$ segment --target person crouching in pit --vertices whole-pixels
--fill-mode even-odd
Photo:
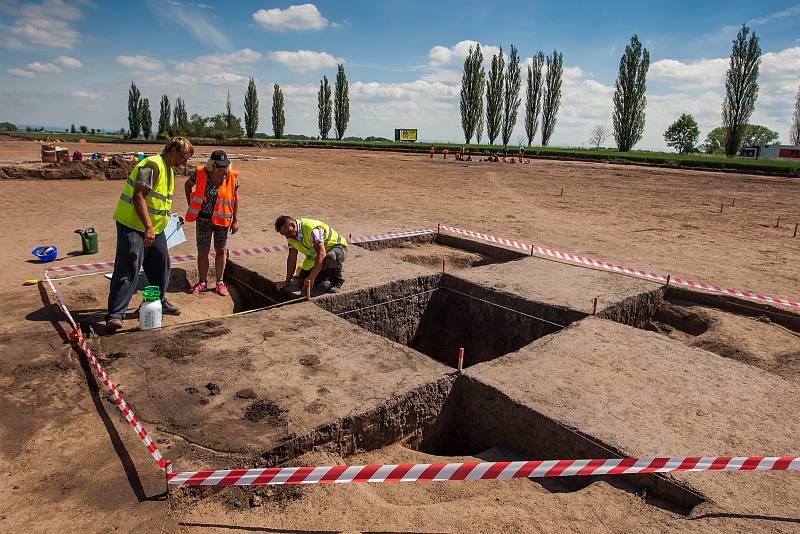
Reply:
[[[230,163],[225,152],[217,149],[211,155],[205,166],[199,166],[190,175],[185,184],[185,192],[189,207],[185,218],[187,222],[197,221],[196,238],[198,253],[198,263],[199,281],[191,288],[190,293],[197,294],[208,289],[207,278],[209,267],[209,255],[212,237],[214,242],[216,281],[216,293],[222,296],[229,294],[223,278],[227,256],[227,240],[228,232],[234,234],[238,231],[239,195],[238,173],[232,170]]]

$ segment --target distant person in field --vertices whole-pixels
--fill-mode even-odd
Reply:
[[[290,247],[286,267],[286,277],[284,281],[275,283],[278,290],[288,285],[292,289],[300,289],[293,286],[298,252],[303,253],[305,257],[301,270],[296,280],[301,283],[308,281],[312,287],[319,285],[322,289],[331,293],[339,293],[344,282],[342,271],[347,252],[348,243],[344,237],[328,225],[320,221],[307,218],[295,218],[284,215],[275,220],[275,230],[286,238]]]
[[[180,315],[180,310],[168,301],[166,297],[170,274],[170,261],[166,237],[163,232],[167,224],[172,205],[174,190],[174,169],[185,165],[193,154],[194,148],[186,138],[176,137],[169,140],[160,154],[145,158],[136,165],[125,184],[114,214],[117,232],[116,254],[108,301],[108,313],[106,317],[106,326],[112,333],[122,328],[128,306],[137,289],[140,268],[142,267],[150,285],[158,286],[161,294],[162,312],[169,315]]]
[[[226,297],[229,293],[223,279],[227,257],[227,241],[228,233],[235,234],[239,228],[238,216],[239,212],[238,173],[233,170],[224,150],[215,150],[211,155],[207,163],[191,172],[184,185],[188,208],[185,218],[188,222],[197,221],[196,236],[198,255],[198,267],[199,281],[191,288],[190,293],[197,294],[208,289],[207,277],[209,268],[209,255],[213,235],[215,255],[216,293]]]
[[[430,159],[433,159],[435,152],[436,151],[435,146],[432,145],[430,148]]]
[[[446,146],[442,151],[443,155],[443,159],[447,159],[447,156],[449,152],[449,150]]]
[[[524,154],[524,150],[520,145],[518,152],[518,159],[519,163],[521,163],[523,162]]]

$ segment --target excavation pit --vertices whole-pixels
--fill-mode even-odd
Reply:
[[[407,280],[398,281],[360,291],[318,299],[317,305],[371,332],[412,348],[450,367],[457,367],[459,348],[464,348],[464,368],[488,361],[515,351],[537,339],[557,331],[575,321],[585,317],[583,313],[561,307],[544,304],[470,283],[448,274],[438,274]]]
[[[355,244],[368,250],[377,251],[394,259],[424,267],[440,270],[444,267],[445,271],[454,271],[517,260],[527,257],[525,254],[479,242],[460,238],[445,234],[437,233],[424,235],[361,243]]]

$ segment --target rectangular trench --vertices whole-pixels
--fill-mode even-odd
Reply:
[[[304,435],[288,437],[281,445],[265,451],[244,465],[251,467],[270,467],[288,464],[297,465],[292,461],[307,452],[323,450],[347,457],[369,451],[374,451],[398,443],[426,453],[442,456],[442,462],[449,462],[449,457],[468,455],[481,456],[482,452],[496,447],[513,452],[514,457],[506,460],[544,460],[619,458],[623,456],[611,446],[558,422],[514,401],[500,391],[471,377],[454,373],[438,380],[399,394],[363,411],[325,424]],[[620,490],[643,496],[647,504],[685,515],[705,500],[701,494],[667,476],[647,474],[536,479],[532,481],[553,493],[578,491],[597,480],[602,480]],[[194,503],[219,491],[248,493],[254,488],[228,488],[182,487],[180,502],[184,504]]]
[[[587,315],[570,309],[541,303],[474,284],[448,274],[437,274],[398,281],[355,292],[321,298],[316,301],[317,305],[371,332],[412,348],[448,366],[456,367],[460,347],[464,349],[464,367],[488,361],[517,350],[539,338],[555,332]]]

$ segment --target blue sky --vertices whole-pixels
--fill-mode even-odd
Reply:
[[[351,122],[347,134],[392,136],[395,127],[417,127],[425,140],[462,140],[457,98],[463,58],[471,43],[480,42],[486,57],[501,45],[506,52],[512,42],[526,59],[541,49],[563,51],[565,67],[562,104],[552,144],[574,146],[586,144],[591,127],[611,124],[611,98],[620,55],[634,32],[651,52],[646,130],[640,148],[664,148],[662,131],[683,112],[694,113],[704,134],[719,123],[727,59],[738,25],[746,22],[760,37],[762,50],[761,91],[753,121],[775,129],[786,140],[800,75],[800,4],[793,2],[659,2],[607,1],[556,3],[505,1],[501,10],[492,2],[405,1],[401,2],[319,1],[309,5],[283,2],[139,1],[0,0],[0,118],[17,123],[55,125],[84,124],[102,129],[127,126],[127,88],[133,79],[156,111],[161,93],[185,98],[190,113],[215,114],[224,109],[226,91],[231,92],[235,112],[241,115],[242,97],[249,76],[256,78],[262,107],[259,131],[270,132],[269,111],[273,83],[280,83],[286,97],[287,132],[316,135],[316,88],[322,75],[334,78],[337,62],[344,62],[351,88]],[[522,107],[512,142],[522,138]]]

